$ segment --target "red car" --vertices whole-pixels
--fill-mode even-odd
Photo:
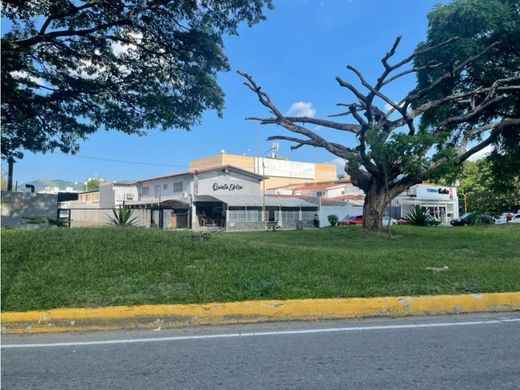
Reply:
[[[362,225],[363,223],[363,216],[361,215],[357,215],[359,216],[348,216],[346,217],[342,220],[338,222],[338,226],[343,226],[358,225]]]

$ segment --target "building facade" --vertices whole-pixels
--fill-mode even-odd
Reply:
[[[280,158],[266,157],[257,157],[223,154],[199,159],[191,161],[189,167],[190,171],[201,170],[230,165],[261,176],[265,177],[265,188],[270,189],[282,186],[305,183],[317,183],[337,180],[336,166],[331,164],[321,164],[292,161]]]
[[[143,180],[136,183],[138,199],[134,201],[126,201],[127,205],[133,208],[150,210],[149,217],[143,224],[170,229],[190,228],[196,230],[223,230],[230,231],[263,230],[267,221],[277,222],[282,229],[296,228],[297,221],[302,221],[304,226],[312,226],[312,221],[318,209],[317,205],[296,197],[282,198],[264,195],[262,188],[262,176],[233,166],[218,167]]]
[[[409,213],[411,209],[418,205],[425,209],[431,216],[443,224],[447,224],[453,219],[459,218],[459,201],[456,187],[446,186],[439,186],[427,183],[423,183],[412,186],[393,200],[391,204],[392,212],[392,216],[397,217],[404,217]]]
[[[341,180],[327,183],[289,185],[268,190],[268,193],[283,196],[295,196],[314,201],[320,205],[320,219],[326,225],[324,218],[329,212],[337,215],[340,219],[348,215],[362,215],[362,207],[365,195],[363,191],[353,185],[347,180]],[[451,220],[459,217],[457,188],[452,186],[439,186],[427,183],[423,183],[412,186],[394,199],[386,212],[396,218],[406,217],[413,207],[418,205],[425,209],[431,216],[443,224],[448,224]]]

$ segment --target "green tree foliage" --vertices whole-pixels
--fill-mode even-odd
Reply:
[[[223,51],[223,34],[236,34],[240,23],[245,22],[250,26],[264,19],[264,7],[272,8],[271,0],[96,0],[72,1],[68,0],[28,1],[5,0],[1,16],[11,22],[11,29],[4,33],[1,40],[2,72],[1,76],[2,98],[2,157],[23,157],[22,150],[41,152],[58,149],[64,152],[78,151],[78,141],[100,129],[117,130],[130,134],[143,134],[151,128],[169,129],[176,128],[188,130],[197,123],[205,110],[216,110],[221,116],[225,96],[215,80],[217,72],[229,70],[229,65]]]
[[[418,87],[423,88],[431,84],[431,82],[460,63],[484,50],[486,54],[469,63],[463,72],[454,74],[426,94],[418,104],[428,100],[440,98],[455,93],[459,93],[479,87],[491,87],[498,79],[509,79],[512,83],[520,77],[520,0],[455,0],[450,3],[436,6],[428,16],[429,25],[427,39],[417,48],[422,49],[434,46],[452,37],[459,37],[453,43],[416,58],[415,65],[419,68],[433,62],[441,64],[434,68],[424,68],[418,72]],[[494,147],[490,156],[497,186],[507,188],[514,175],[520,171],[520,124],[504,127],[493,134],[491,141]],[[452,135],[458,135],[484,123],[489,123],[505,117],[520,118],[520,90],[517,89],[506,98],[490,103],[481,115],[470,117],[463,123],[454,123],[447,127]],[[485,103],[485,96],[481,95],[468,100],[466,105],[452,103],[437,107],[425,113],[421,121],[422,127],[436,127],[451,117],[468,114],[468,107]],[[445,136],[446,147],[454,142],[454,136]],[[502,92],[498,88],[492,99],[498,97]]]
[[[100,185],[103,181],[102,179],[96,178],[88,178],[84,185],[85,187],[85,191],[94,191],[99,190],[100,186]]]
[[[459,185],[459,198],[463,199],[465,193],[465,198],[467,202],[467,210],[479,213],[489,213],[496,214],[520,209],[520,173],[516,172],[516,177],[511,178],[508,185],[497,189],[493,167],[493,163],[491,158],[486,158],[474,162],[470,161],[465,162],[462,169],[458,175]],[[446,178],[443,183],[453,182],[454,177]]]

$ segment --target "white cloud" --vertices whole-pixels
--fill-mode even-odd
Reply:
[[[384,108],[385,112],[387,113],[392,109],[394,108],[388,103],[385,103]],[[404,103],[404,102],[399,105],[401,107],[403,107]]]
[[[493,150],[493,149],[492,145],[488,145],[468,158],[468,161],[476,161],[484,158],[488,156]]]
[[[346,160],[338,157],[329,162],[329,163],[336,166],[337,170],[337,174],[345,174],[345,164]]]
[[[316,113],[316,111],[311,102],[306,102],[301,101],[293,103],[285,115],[287,116],[306,117],[314,117]]]

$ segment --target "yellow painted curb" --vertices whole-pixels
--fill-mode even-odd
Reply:
[[[280,300],[200,304],[159,305],[123,306],[116,307],[56,309],[46,311],[6,312],[1,314],[2,333],[41,333],[94,330],[105,330],[162,327],[177,327],[195,325],[216,325],[270,321],[297,320],[338,319],[386,316],[393,317],[415,315],[428,315],[460,313],[520,311],[520,291],[510,293],[501,293],[407,297],[387,297],[365,298]]]

